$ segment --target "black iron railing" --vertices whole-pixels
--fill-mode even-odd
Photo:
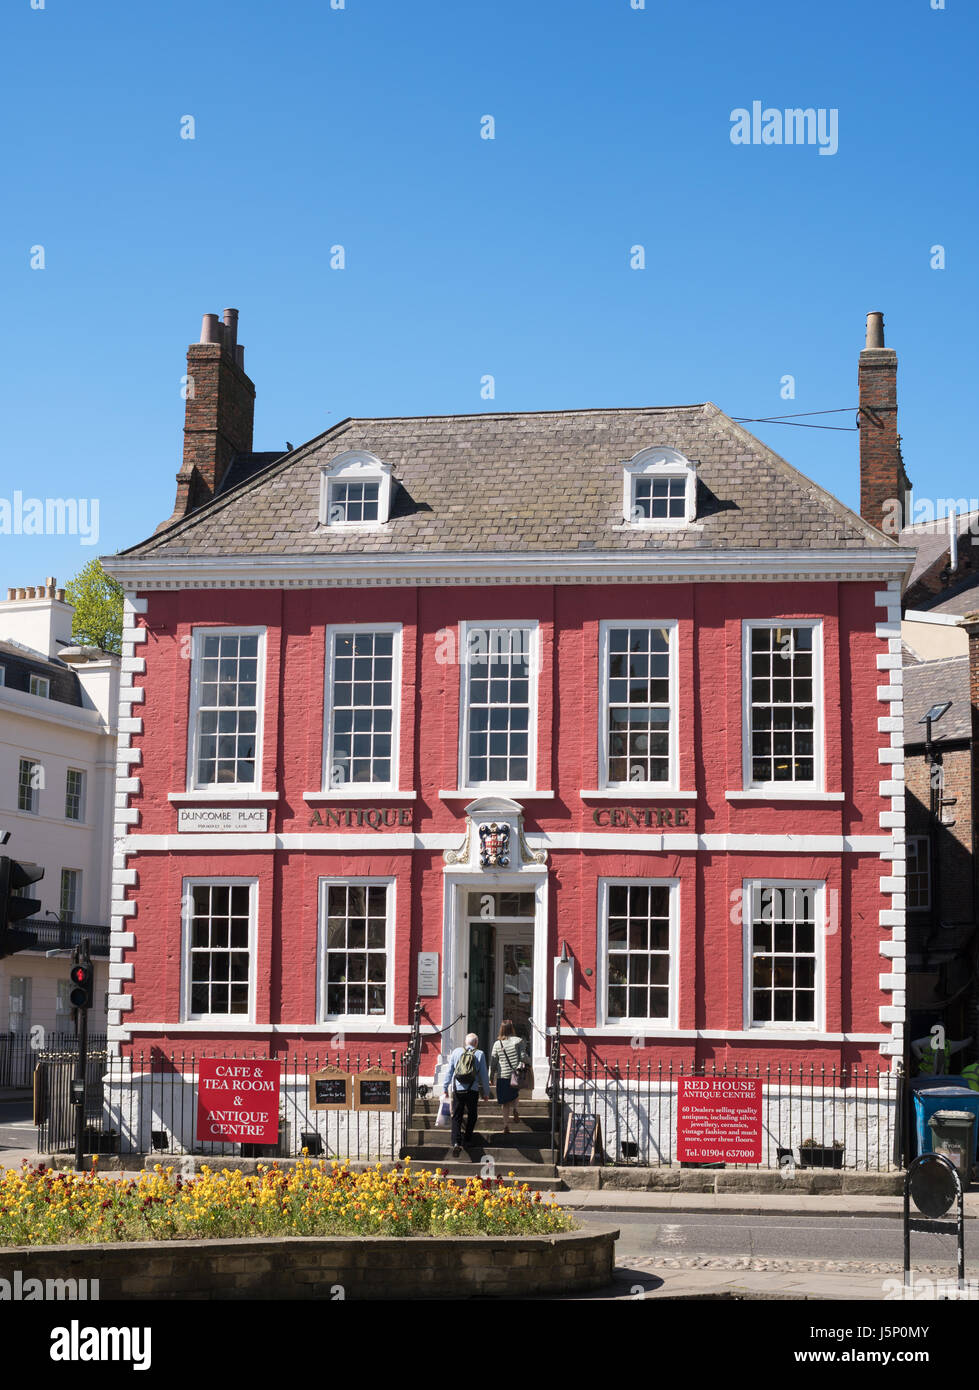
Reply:
[[[324,1054],[292,1053],[281,1056],[278,1144],[266,1146],[242,1143],[233,1139],[215,1142],[197,1140],[199,1057],[196,1053],[168,1054],[156,1048],[149,1053],[128,1057],[98,1055],[89,1065],[84,1153],[158,1154],[164,1163],[168,1155],[263,1157],[299,1157],[304,1151],[315,1158],[348,1158],[354,1161],[391,1161],[397,1158],[401,1129],[400,1081],[413,1073],[405,1055],[330,1051]],[[370,1070],[393,1077],[392,1110],[319,1109],[310,1096],[310,1079],[326,1067],[351,1076]],[[71,1100],[63,1078],[70,1075],[63,1058],[44,1057],[38,1062],[43,1072],[40,1083],[49,1099],[38,1134],[39,1152],[56,1152],[72,1146],[67,1114]],[[269,1060],[267,1055],[231,1050],[220,1055],[242,1060]]]
[[[39,1060],[45,1052],[70,1053],[77,1051],[77,1042],[74,1032],[65,1031],[49,1032],[38,1026],[25,1033],[0,1033],[0,1087],[26,1089],[32,1085],[33,1075]],[[90,1045],[104,1049],[106,1044],[106,1034],[90,1034]]]
[[[787,1064],[743,1065],[730,1067],[688,1066],[637,1059],[623,1063],[576,1055],[561,1043],[560,1022],[552,1038],[551,1088],[552,1110],[552,1151],[555,1163],[595,1162],[591,1153],[564,1154],[569,1117],[597,1117],[602,1163],[616,1165],[660,1166],[677,1164],[677,1087],[681,1077],[751,1078],[761,1082],[762,1116],[762,1167],[820,1167],[891,1171],[901,1168],[901,1118],[907,1092],[901,1074],[869,1065],[848,1067]],[[728,1167],[760,1166],[727,1162]]]
[[[18,924],[18,929],[29,933],[35,937],[35,944],[27,949],[40,951],[57,950],[72,950],[81,943],[83,938],[88,938],[90,945],[90,954],[94,957],[109,957],[109,926],[78,923],[67,923],[40,918],[30,918]]]
[[[399,1091],[400,1121],[400,1141],[399,1154],[404,1151],[408,1143],[408,1132],[418,1092],[418,1083],[421,1053],[421,1035],[420,1028],[421,1002],[416,1000],[413,1011],[412,1030],[409,1043],[400,1060]]]

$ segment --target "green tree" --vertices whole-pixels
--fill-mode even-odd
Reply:
[[[94,557],[66,586],[66,600],[74,606],[72,637],[78,644],[96,646],[108,652],[120,653],[122,648],[123,606],[123,591],[121,585],[104,570],[98,558]]]

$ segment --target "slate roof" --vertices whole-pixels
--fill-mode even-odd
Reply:
[[[179,521],[124,552],[127,556],[361,554],[388,555],[491,552],[632,552],[703,549],[895,549],[897,545],[787,463],[710,403],[675,407],[404,418],[346,419]],[[684,529],[648,531],[630,528],[622,521],[622,463],[650,445],[675,448],[698,466],[697,524]],[[377,531],[340,530],[319,525],[320,469],[342,452],[365,449],[393,466],[396,485],[389,524]]]
[[[953,701],[952,706],[938,723],[933,724],[933,736],[936,742],[948,742],[958,739],[971,739],[971,704],[968,657],[964,655],[903,666],[905,745],[924,743],[925,726],[918,723],[930,707],[948,700]]]
[[[914,565],[908,580],[908,588],[912,586],[938,562],[947,559],[950,549],[949,521],[947,517],[938,521],[924,522],[903,528],[898,537],[901,547],[914,548],[916,555]],[[959,538],[959,555],[963,554],[963,548],[971,545],[971,528],[979,524],[979,513],[957,513],[957,530]]]
[[[238,453],[234,454],[217,491],[217,495],[224,495],[262,470],[283,457],[283,450],[244,454]]]
[[[7,688],[29,692],[31,675],[43,676],[50,681],[50,699],[77,707],[82,705],[81,687],[77,673],[64,662],[47,658],[16,643],[0,639],[0,664],[5,668],[4,684]]]
[[[915,604],[917,610],[953,616],[962,616],[979,611],[979,574],[972,573],[968,575],[956,585],[941,591],[931,598],[921,600]]]

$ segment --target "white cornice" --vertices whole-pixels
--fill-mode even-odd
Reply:
[[[129,590],[208,588],[262,588],[355,587],[427,584],[512,584],[535,583],[682,582],[717,579],[757,582],[860,580],[887,580],[906,576],[914,561],[915,551],[908,549],[864,550],[711,550],[628,552],[619,551],[453,553],[279,556],[152,553],[144,556],[103,556],[104,567]]]

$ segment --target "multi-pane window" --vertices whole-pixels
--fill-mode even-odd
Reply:
[[[4,665],[0,665],[0,687],[4,686],[6,682],[5,681],[6,669]]]
[[[329,524],[368,522],[377,522],[379,515],[380,481],[332,481],[329,486]]]
[[[929,846],[927,837],[908,837],[906,844],[906,905],[909,910],[927,910],[930,904]]]
[[[49,698],[50,694],[50,682],[48,678],[43,677],[31,674],[29,680],[29,692],[33,695]]]
[[[686,477],[668,476],[636,476],[633,481],[633,519],[638,521],[649,520],[665,521],[670,520],[684,521],[686,514],[686,501],[687,481]]]
[[[250,943],[252,884],[197,883],[190,886],[189,921],[189,1003],[191,1016],[247,1015],[249,1011],[250,981]]]
[[[21,758],[19,762],[18,781],[18,810],[34,814],[38,814],[39,791],[42,781],[42,771],[41,764],[30,759]]]
[[[749,628],[750,775],[753,785],[777,783],[814,783],[816,779],[816,731],[814,630],[812,626],[780,626],[758,625]]]
[[[812,885],[783,885],[756,883],[749,886],[750,912],[750,1002],[752,1024],[816,1024],[817,954],[817,888]]]
[[[325,1013],[328,1018],[355,1016],[386,1016],[388,1007],[388,953],[389,947],[388,904],[389,884],[325,883]]]
[[[196,710],[195,786],[202,788],[218,785],[254,785],[256,774],[261,696],[259,685],[260,657],[260,636],[256,633],[222,631],[197,634]]]
[[[671,717],[670,696],[670,627],[655,625],[610,626],[607,631],[606,706],[608,760],[607,780],[610,784],[649,783],[668,783],[671,779],[670,766]]]
[[[632,884],[612,883],[607,886],[607,1017],[608,1021],[668,1019],[670,1012],[670,886],[666,884]]]
[[[395,669],[397,634],[394,630],[353,629],[333,632],[332,636],[327,784],[333,788],[342,788],[350,784],[368,784],[392,786],[394,782],[394,746],[396,702]]]
[[[83,817],[83,802],[84,796],[85,774],[83,770],[68,768],[66,778],[66,792],[65,815],[67,819],[80,821]]]
[[[473,787],[483,784],[528,784],[531,777],[531,734],[535,629],[528,627],[469,627],[466,631],[464,679],[463,784]]]
[[[62,869],[61,874],[59,910],[60,920],[65,923],[72,923],[78,920],[80,910],[81,894],[81,871],[76,869]]]

